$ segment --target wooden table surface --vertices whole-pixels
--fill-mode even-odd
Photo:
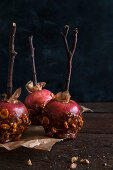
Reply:
[[[77,164],[77,170],[96,170],[113,169],[113,107],[113,103],[85,103],[81,105],[83,105],[90,108],[95,111],[92,113],[84,113],[83,115],[84,121],[84,125],[82,129],[78,134],[76,139],[72,140],[64,140],[63,142],[57,143],[55,144],[50,152],[46,151],[37,150],[33,149],[29,149],[22,147],[12,151],[8,151],[4,148],[0,148],[0,170],[55,170],[65,170],[69,168],[71,163],[71,159],[74,155],[79,157]],[[88,165],[80,164],[80,159],[88,159],[90,163]],[[31,159],[32,162],[32,166],[25,165],[28,159]],[[112,167],[107,166],[104,166],[104,163],[106,163],[112,166]]]

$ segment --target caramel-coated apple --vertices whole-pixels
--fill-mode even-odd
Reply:
[[[37,84],[34,88],[33,83],[33,82],[29,81],[31,82],[28,82],[26,86],[27,90],[31,93],[29,94],[28,94],[25,100],[25,104],[28,109],[29,113],[29,116],[32,124],[35,125],[40,125],[40,117],[42,113],[42,111],[48,102],[53,98],[54,98],[54,94],[48,90],[46,89],[42,89],[42,86],[46,85],[45,84],[44,82],[38,83]],[[32,88],[34,89],[32,92]],[[30,85],[30,89],[29,87]]]
[[[23,103],[18,100],[14,96],[20,95],[21,91],[21,89],[17,89],[15,93],[13,94],[13,98],[0,100],[0,141],[1,143],[8,142],[14,140],[19,140],[22,135],[22,134],[24,131],[28,126],[30,124],[29,119],[28,113],[27,109]]]
[[[75,101],[71,100],[70,99],[69,88],[71,73],[72,62],[72,58],[74,54],[76,48],[77,40],[77,34],[78,32],[77,27],[74,31],[73,42],[71,48],[71,50],[69,50],[67,40],[67,36],[69,28],[69,27],[67,24],[65,27],[65,33],[61,33],[62,37],[64,41],[65,47],[67,54],[67,73],[65,87],[64,92],[60,92],[54,96],[56,97],[47,103],[49,104],[47,104],[42,112],[42,114],[41,123],[45,130],[47,136],[61,138],[68,138],[73,139],[75,138],[77,133],[81,128],[83,125],[82,115],[83,111],[89,110],[88,109],[82,106],[79,106]]]
[[[41,121],[42,124],[44,128],[47,135],[52,137],[65,138],[75,138],[78,130],[80,130],[83,125],[82,115],[81,108],[75,101],[71,100],[70,101],[70,97],[69,92],[65,91],[66,92],[61,93],[63,92],[58,93],[55,97],[55,99],[50,100],[44,109],[42,113],[43,117]]]
[[[14,41],[16,30],[16,25],[17,24],[13,23],[11,32],[9,45],[10,51],[9,67],[8,72],[7,90],[7,94],[4,94],[4,99],[0,99],[0,143],[3,143],[11,141],[19,140],[22,135],[22,134],[24,131],[28,126],[30,124],[29,119],[28,112],[26,107],[23,103],[18,100],[17,100],[21,93],[21,88],[17,89],[13,95],[12,94],[12,78],[14,61],[15,57],[17,54],[14,49]]]
[[[45,82],[41,82],[37,83],[36,69],[35,66],[34,52],[33,41],[33,36],[29,37],[31,53],[32,63],[33,77],[33,81],[34,82],[30,81],[26,84],[26,88],[29,93],[25,99],[25,104],[28,109],[29,113],[29,116],[32,124],[35,125],[40,125],[40,117],[42,113],[42,111],[47,103],[53,98],[54,98],[54,94],[50,91],[46,89],[42,89],[46,84]]]

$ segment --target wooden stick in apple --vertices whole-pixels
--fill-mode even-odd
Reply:
[[[23,103],[18,100],[19,95],[20,97],[21,92],[21,88],[18,88],[12,95],[12,80],[14,61],[15,57],[17,54],[15,51],[14,46],[14,42],[16,30],[16,25],[17,24],[13,23],[10,35],[9,46],[10,53],[9,64],[8,73],[7,90],[7,94],[3,94],[4,98],[5,99],[0,99],[0,143],[3,143],[12,141],[19,140],[26,128],[30,125],[29,116],[27,109]]]
[[[32,63],[33,79],[33,85],[36,86],[37,84],[37,78],[35,64],[34,53],[33,40],[33,36],[30,36],[29,39],[31,51]]]
[[[31,122],[34,125],[40,125],[40,119],[42,112],[42,111],[47,103],[53,98],[54,98],[54,94],[48,90],[46,89],[41,89],[47,84],[44,82],[38,82],[37,84],[37,78],[35,64],[34,52],[33,41],[33,36],[30,36],[29,39],[31,52],[32,62],[33,77],[33,81],[34,82],[30,81],[26,84],[26,88],[27,90],[30,94],[27,95],[25,99],[25,104],[29,111],[29,114]]]
[[[69,49],[67,40],[68,30],[69,32],[69,27],[70,26],[66,25],[63,27],[65,28],[65,32],[63,32],[65,33],[61,32],[62,38],[63,38],[66,51],[67,55],[67,61],[68,59],[67,64],[67,73],[65,85],[65,91],[69,91],[69,87],[71,75],[72,61],[73,56],[75,52],[77,42],[77,38],[78,30],[77,28],[74,29],[74,33],[72,45],[70,51]]]
[[[12,95],[12,85],[13,87],[12,82],[13,69],[15,56],[17,55],[17,51],[16,53],[14,47],[14,42],[16,30],[16,23],[14,23],[13,22],[12,27],[10,35],[9,46],[10,57],[9,62],[8,74],[7,89],[7,98],[9,99]]]

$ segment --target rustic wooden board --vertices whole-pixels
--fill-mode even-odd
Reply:
[[[102,134],[88,134],[86,133],[82,134],[83,133],[79,134],[75,140],[66,140],[63,142],[55,144],[53,148],[50,152],[37,150],[33,149],[19,148],[13,151],[8,152],[4,149],[0,149],[0,170],[7,170],[5,169],[12,170],[38,170],[50,170],[48,169],[57,170],[65,170],[69,168],[70,166],[70,161],[72,156],[79,156],[79,160],[83,158],[87,158],[90,162],[90,164],[88,165],[81,165],[78,160],[78,168],[76,169],[82,170],[86,169],[87,170],[97,170],[108,169],[102,165],[106,162],[110,164],[113,164],[113,143],[112,145],[113,135],[111,134],[106,134],[108,135]],[[30,158],[32,161],[33,165],[29,167],[26,165],[26,161]]]
[[[79,160],[83,158],[87,158],[90,162],[90,164],[88,165],[81,165],[78,160],[77,170],[100,170],[113,169],[113,167],[106,167],[105,168],[104,163],[108,163],[113,166],[113,122],[112,103],[107,103],[91,104],[87,103],[83,105],[91,108],[94,107],[96,111],[96,113],[85,113],[83,114],[84,122],[84,126],[81,131],[77,136],[78,137],[74,140],[64,140],[63,142],[57,143],[55,144],[53,148],[50,152],[32,149],[29,149],[22,147],[12,151],[8,151],[2,148],[0,148],[0,170],[65,170],[69,168],[71,163],[70,161],[72,156],[79,156]],[[29,158],[30,158],[33,164],[32,166],[27,166],[26,163]],[[109,108],[109,111],[107,111],[107,108]]]
[[[91,109],[95,112],[100,112],[105,113],[108,112],[106,113],[111,112],[109,113],[113,112],[113,102],[107,102],[109,103],[105,102],[101,102],[103,103],[78,103],[85,106]]]
[[[113,133],[113,113],[84,113],[83,116],[84,124],[82,130],[79,132],[90,133]]]

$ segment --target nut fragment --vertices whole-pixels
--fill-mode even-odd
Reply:
[[[49,119],[45,116],[44,116],[41,122],[43,124],[44,124],[48,125],[49,123]]]
[[[108,167],[112,167],[112,165],[105,163],[104,162],[104,166]]]
[[[56,130],[53,126],[51,129],[52,133],[56,133]]]
[[[73,122],[72,126],[75,128],[76,128],[76,126]]]
[[[69,129],[68,124],[66,120],[64,123],[65,128],[68,129],[68,127]]]
[[[15,141],[17,141],[21,138],[22,134],[19,134],[19,135],[15,137]]]
[[[29,166],[32,166],[32,163],[30,159],[27,161],[27,165]]]
[[[10,126],[13,126],[13,123],[10,123]]]
[[[80,126],[83,126],[83,120],[80,121]]]
[[[72,157],[71,160],[72,163],[77,161],[78,160],[78,156],[74,157]]]
[[[15,129],[13,129],[13,133],[16,133],[17,130]]]
[[[15,122],[13,125],[14,130],[15,129],[17,128],[17,124]]]
[[[0,127],[4,129],[5,130],[11,129],[9,128],[11,127],[7,124],[3,124],[1,125],[0,126]]]
[[[10,133],[6,133],[4,134],[5,140],[8,140],[10,135]]]
[[[70,117],[68,120],[68,123],[72,122],[71,121]]]
[[[104,166],[107,166],[107,163],[104,163]]]
[[[80,163],[85,164],[89,164],[89,160],[87,159],[82,159],[81,158]]]
[[[77,165],[76,163],[72,163],[70,166],[71,169],[74,169],[78,166]]]
[[[81,129],[79,126],[78,130],[80,131]]]
[[[0,113],[0,117],[3,119],[6,119],[8,117],[9,113],[7,109],[2,109]]]
[[[22,124],[22,120],[20,120],[16,123],[18,124]]]

